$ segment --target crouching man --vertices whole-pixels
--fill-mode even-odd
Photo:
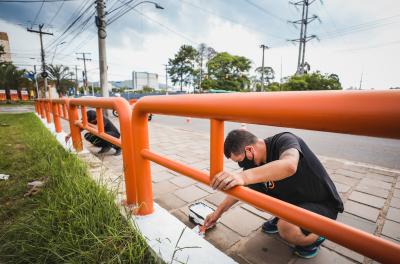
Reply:
[[[224,155],[236,162],[244,171],[237,174],[226,172],[222,172],[216,175],[211,183],[212,188],[220,190],[227,190],[236,186],[246,186],[254,190],[271,196],[313,212],[335,220],[339,212],[343,212],[343,203],[334,184],[319,160],[302,139],[291,133],[287,132],[281,133],[263,140],[245,130],[233,130],[228,134],[224,144]],[[319,246],[324,242],[325,238],[312,233],[286,221],[276,217],[263,224],[262,231],[269,234],[278,233],[285,240],[295,246],[294,253],[303,258],[312,258],[318,254]],[[215,212],[207,216],[205,223],[206,228],[213,226],[223,213],[235,204],[238,200],[228,195],[223,202],[219,205]]]

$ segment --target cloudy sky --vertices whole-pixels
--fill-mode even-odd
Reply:
[[[276,80],[292,74],[296,71],[298,46],[286,40],[299,38],[299,29],[288,23],[287,20],[299,20],[301,12],[285,0],[156,0],[165,10],[155,9],[153,5],[143,4],[112,22],[107,29],[107,57],[109,68],[109,80],[129,80],[132,70],[154,72],[160,74],[160,82],[165,82],[164,66],[184,43],[197,47],[200,43],[205,43],[218,51],[225,51],[251,59],[253,68],[261,65],[261,53],[260,44],[266,44],[271,48],[266,51],[265,61],[267,66],[272,66],[276,73]],[[319,36],[319,40],[313,40],[307,43],[306,60],[311,66],[311,70],[319,70],[324,73],[338,73],[344,88],[359,86],[362,75],[362,88],[384,89],[400,86],[400,2],[396,0],[326,0],[314,2],[310,7],[310,14],[317,14],[321,21],[315,21],[309,25],[308,32]],[[21,67],[31,69],[33,64],[40,64],[40,48],[38,35],[26,31],[26,26],[37,28],[37,24],[44,23],[45,29],[55,35],[44,37],[47,62],[83,67],[82,62],[76,60],[76,52],[89,52],[92,61],[88,62],[89,80],[97,82],[99,73],[98,66],[97,38],[93,15],[95,8],[92,1],[75,1],[47,3],[5,3],[0,1],[0,31],[7,32],[9,36],[13,61]],[[111,11],[129,0],[107,0],[106,10]],[[108,14],[109,22],[118,16],[118,11]],[[80,15],[82,17],[67,31],[73,20]],[[131,6],[140,1],[132,0]]]

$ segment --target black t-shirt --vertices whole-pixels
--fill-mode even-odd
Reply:
[[[328,174],[319,160],[302,139],[289,132],[284,132],[269,138],[265,139],[267,150],[267,163],[278,160],[281,154],[287,149],[294,148],[299,151],[300,157],[296,173],[289,177],[279,181],[253,184],[248,186],[254,190],[261,192],[292,204],[297,205],[306,202],[313,202],[325,204],[336,209],[339,212],[343,212],[343,203],[338,193],[334,184]]]
[[[104,125],[104,129],[105,133],[109,134],[110,135],[114,136],[118,138],[120,137],[120,134],[118,130],[114,125],[109,119],[104,117],[103,119]]]

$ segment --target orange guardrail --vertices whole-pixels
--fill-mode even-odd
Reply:
[[[224,121],[232,121],[286,127],[390,138],[400,138],[400,91],[315,91],[313,92],[290,92],[268,93],[186,95],[144,97],[135,104],[132,116],[132,124],[134,144],[133,160],[136,172],[138,215],[147,215],[153,213],[153,198],[150,165],[151,160],[169,169],[173,170],[205,184],[209,184],[214,175],[223,170]],[[396,263],[400,258],[400,246],[394,243],[349,226],[255,191],[245,187],[237,187],[224,192],[236,198],[322,236],[355,251],[384,263]],[[204,172],[164,157],[150,150],[149,144],[147,115],[151,113],[211,119],[210,140],[210,175]]]
[[[131,108],[128,102],[124,98],[96,98],[74,99],[70,99],[68,105],[70,130],[74,148],[78,151],[82,151],[82,140],[80,130],[83,129],[119,147],[121,147],[125,181],[127,200],[132,203],[136,203],[136,181],[134,175],[134,165],[132,161],[133,153],[133,144],[131,124]],[[120,132],[121,138],[116,138],[108,134],[104,131],[103,114],[102,109],[112,109],[117,111],[120,127]],[[88,123],[86,111],[87,107],[96,108],[97,128],[94,126]],[[80,106],[82,120],[79,119],[78,110]]]
[[[37,104],[38,115],[39,113],[42,119],[44,119],[49,117],[51,116],[47,115],[48,110],[46,106],[46,100],[49,100],[47,99],[37,99],[35,102],[36,105]],[[49,119],[47,119],[47,122],[50,123]]]
[[[68,121],[69,120],[68,115],[68,107],[69,99],[67,98],[62,98],[60,99],[52,99],[50,103],[51,103],[53,116],[53,120],[55,127],[55,131],[58,133],[62,132],[60,119],[61,118]]]

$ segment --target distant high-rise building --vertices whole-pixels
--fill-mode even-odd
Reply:
[[[149,87],[154,89],[159,90],[158,78],[158,74],[154,73],[142,72],[137,72],[133,71],[132,74],[132,85],[134,90],[143,90],[144,87]]]
[[[3,50],[0,50],[0,62],[11,62],[11,55],[9,41],[7,33],[3,32],[0,32],[0,44],[3,48]]]

